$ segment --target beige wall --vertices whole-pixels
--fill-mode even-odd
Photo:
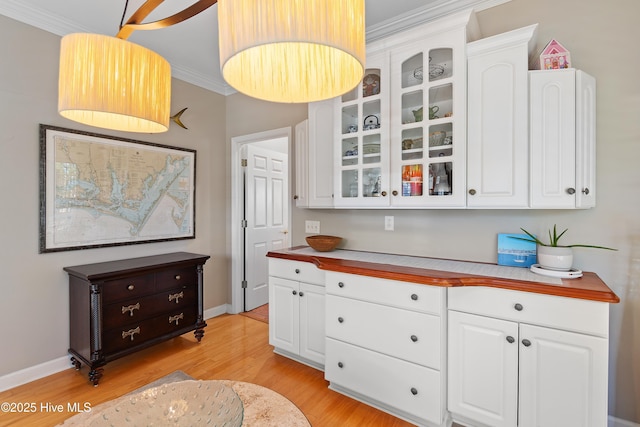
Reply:
[[[315,210],[293,209],[293,244],[304,243],[304,219],[320,220],[323,233],[345,236],[347,248],[491,262],[496,262],[496,233],[518,231],[520,226],[539,233],[556,223],[561,227],[568,227],[567,240],[611,246],[621,249],[614,253],[590,250],[576,250],[576,267],[598,273],[623,301],[612,307],[610,359],[610,413],[618,418],[640,422],[640,293],[640,199],[635,191],[640,185],[640,169],[635,164],[640,155],[640,81],[637,77],[640,61],[634,41],[640,40],[640,28],[635,24],[640,8],[636,0],[620,0],[608,3],[594,0],[516,0],[478,14],[482,32],[487,36],[539,22],[539,45],[555,37],[570,49],[575,66],[598,78],[598,207],[583,211],[473,210]],[[230,138],[296,124],[307,116],[305,106],[265,103],[237,94],[226,98],[174,80],[172,111],[189,106],[183,118],[189,130],[174,127],[165,135],[143,135],[136,139],[196,149],[198,153],[197,204],[197,238],[192,240],[38,255],[38,123],[44,123],[77,129],[84,129],[59,117],[56,112],[58,37],[0,16],[0,188],[2,196],[0,261],[4,278],[0,282],[0,341],[4,347],[18,350],[0,353],[0,375],[64,356],[68,347],[67,282],[62,266],[180,250],[207,253],[213,257],[206,267],[205,309],[230,302],[230,199]],[[395,232],[383,232],[384,215],[395,215]]]
[[[62,268],[66,266],[178,251],[187,251],[212,255],[212,259],[205,265],[205,309],[225,304],[227,300],[226,234],[226,208],[214,195],[224,194],[226,183],[225,134],[225,97],[173,79],[172,112],[188,107],[182,118],[188,130],[172,125],[165,134],[126,134],[86,127],[64,119],[57,114],[57,68],[60,37],[0,16],[0,204],[0,263],[2,274],[0,281],[0,376],[12,372],[56,359],[66,355],[69,343],[68,332],[68,290],[67,277]],[[39,206],[39,128],[40,123],[169,145],[197,149],[196,208],[196,239],[88,250],[38,254]]]

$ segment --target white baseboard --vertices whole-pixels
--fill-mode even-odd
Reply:
[[[67,369],[72,369],[69,354],[59,358],[1,376],[0,377],[0,392],[22,385]],[[205,320],[230,312],[231,312],[231,304],[224,304],[204,311],[203,316]]]
[[[629,421],[616,418],[612,416],[608,416],[608,427],[640,427],[640,424]]]

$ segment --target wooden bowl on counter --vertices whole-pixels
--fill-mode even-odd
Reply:
[[[326,252],[333,251],[343,239],[340,237],[325,235],[315,235],[306,237],[306,240],[309,246],[315,250],[321,252]]]

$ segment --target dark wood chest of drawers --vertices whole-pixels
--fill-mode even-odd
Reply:
[[[210,256],[179,252],[161,255],[67,267],[63,269],[69,274],[70,316],[70,352],[72,362],[78,370],[83,362],[90,368],[89,379],[96,386],[102,376],[103,366],[108,362],[193,330],[198,342],[202,338],[206,324],[203,318],[203,266]]]

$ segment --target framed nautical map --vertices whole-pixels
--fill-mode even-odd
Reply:
[[[196,151],[187,149],[85,132],[40,124],[40,253],[195,238],[195,179]]]

